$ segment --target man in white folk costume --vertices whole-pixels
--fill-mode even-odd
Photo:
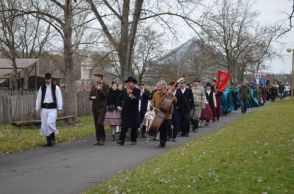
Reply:
[[[41,86],[38,92],[36,102],[36,114],[40,114],[41,120],[41,128],[40,133],[42,136],[46,136],[47,143],[43,146],[54,146],[55,144],[55,137],[58,133],[59,132],[57,128],[56,129],[56,124],[57,116],[62,114],[63,104],[61,91],[59,87],[59,86],[52,84],[52,78],[50,73],[46,73],[45,76],[45,85]]]

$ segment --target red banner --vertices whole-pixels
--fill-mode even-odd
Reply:
[[[230,74],[226,72],[220,71],[218,71],[217,82],[217,89],[222,92],[224,91],[228,84],[230,79]]]

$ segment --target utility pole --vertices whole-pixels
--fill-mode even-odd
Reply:
[[[289,52],[292,52],[292,72],[291,81],[292,79],[291,84],[291,97],[294,97],[294,90],[293,92],[294,88],[294,49],[289,48],[288,47],[287,52],[291,53]]]

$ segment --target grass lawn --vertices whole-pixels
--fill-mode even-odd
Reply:
[[[150,193],[154,194],[175,193],[242,193],[246,194],[257,193],[262,194],[269,193],[294,193],[294,100],[281,102],[277,102],[266,106],[244,116],[221,130],[212,133],[200,139],[191,141],[183,146],[171,150],[166,153],[135,168],[121,174],[100,184],[85,193]]]
[[[34,126],[24,127],[20,128],[9,125],[0,125],[0,155],[10,153],[23,151],[39,147],[45,143],[45,138],[39,135],[39,126]],[[58,122],[57,124],[60,131],[59,135],[57,137],[57,142],[62,142],[84,137],[94,135],[95,131],[94,124],[92,116],[85,117],[80,117],[76,125],[72,126],[66,124],[62,121]]]

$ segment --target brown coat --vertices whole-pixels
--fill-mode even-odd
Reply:
[[[107,98],[109,90],[109,86],[107,84],[103,83],[102,84],[102,89],[98,89],[97,90],[96,85],[93,85],[90,92],[90,100],[92,100],[92,111],[95,112],[101,112],[101,110],[106,111],[107,102]],[[96,96],[96,99],[94,100],[91,99],[91,96]]]
[[[161,105],[161,103],[162,103],[165,96],[165,94],[160,91],[156,91],[153,96],[151,102],[153,105],[154,106],[159,109]],[[178,102],[177,101],[176,97],[174,95],[173,99],[173,103],[170,108],[166,114],[165,119],[170,120],[172,119],[172,116],[174,103]]]
[[[248,87],[246,86],[241,86],[239,90],[240,95],[240,99],[246,101],[248,100],[250,95],[250,91]]]

